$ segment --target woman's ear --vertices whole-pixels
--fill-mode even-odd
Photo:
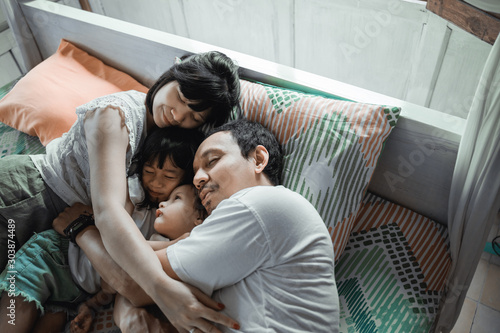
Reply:
[[[264,146],[260,145],[259,144],[256,148],[254,153],[255,155],[256,172],[261,174],[267,165],[269,160],[269,154],[267,150]]]

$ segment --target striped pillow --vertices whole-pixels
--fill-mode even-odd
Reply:
[[[357,216],[354,227],[344,253],[335,267],[335,273],[340,303],[340,332],[433,332],[432,327],[439,311],[440,301],[444,294],[446,281],[452,262],[448,251],[449,241],[446,227],[412,211],[367,192]]]
[[[401,110],[398,108],[336,100],[242,80],[240,101],[245,117],[262,124],[272,131],[282,145],[284,153],[283,185],[301,194],[313,204],[323,218],[332,238],[336,260],[339,258],[348,240],[355,218],[386,139],[395,125]]]

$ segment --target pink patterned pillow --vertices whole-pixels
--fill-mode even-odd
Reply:
[[[313,204],[323,218],[330,232],[334,246],[336,260],[340,257],[347,242],[364,195],[386,140],[396,123],[400,113],[400,108],[359,103],[342,100],[337,100],[242,80],[241,85],[242,90],[240,100],[245,118],[259,122],[271,130],[276,136],[282,145],[285,157],[283,176],[283,185],[301,194]]]

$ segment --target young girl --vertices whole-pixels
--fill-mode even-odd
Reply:
[[[133,157],[138,151],[146,134],[160,127],[176,126],[186,128],[194,128],[206,123],[218,124],[226,120],[232,109],[238,106],[239,82],[236,65],[226,56],[219,52],[208,52],[187,57],[167,71],[152,87],[146,95],[132,91],[101,97],[76,109],[78,119],[71,129],[60,138],[54,140],[47,145],[47,153],[42,155],[5,157],[0,162],[0,268],[6,267],[7,260],[15,251],[7,246],[24,244],[34,233],[49,229],[53,219],[69,205],[79,202],[93,206],[95,222],[107,251],[117,265],[111,269],[124,270],[149,294],[169,318],[175,318],[176,327],[181,329],[190,327],[200,319],[210,325],[207,320],[230,324],[229,320],[202,305],[187,287],[167,277],[164,273],[159,260],[150,260],[156,256],[144,239],[125,207],[127,200],[127,176]],[[15,221],[15,229],[8,229],[8,221]],[[127,251],[123,251],[123,244],[127,244]],[[172,298],[178,301],[171,303]]]
[[[91,265],[84,252],[77,246],[73,246],[65,236],[63,230],[68,226],[56,226],[57,230],[47,230],[33,236],[16,254],[14,268],[6,269],[0,276],[0,290],[4,291],[2,301],[8,300],[8,293],[17,296],[16,303],[29,301],[17,315],[17,325],[11,327],[10,331],[28,332],[32,330],[35,323],[37,308],[43,315],[45,304],[51,312],[66,311],[77,305],[89,294],[93,294],[101,289],[101,278]],[[166,201],[179,184],[190,182],[192,178],[192,161],[197,148],[204,137],[200,131],[175,128],[170,129],[159,129],[148,136],[141,152],[138,164],[138,173],[128,178],[128,188],[130,201],[134,208],[131,216],[145,238],[149,238],[153,232],[153,225],[159,201]],[[8,271],[16,271],[16,282],[13,287],[7,282]],[[0,319],[2,323],[7,319],[6,315]],[[100,251],[94,245],[93,251]],[[87,244],[79,243],[83,248]],[[92,208],[86,207],[89,212]],[[101,252],[105,251],[101,246]]]

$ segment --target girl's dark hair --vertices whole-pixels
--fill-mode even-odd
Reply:
[[[180,184],[191,184],[194,176],[193,169],[193,162],[195,154],[204,137],[203,133],[196,129],[185,129],[176,127],[158,128],[148,135],[137,157],[138,162],[137,167],[137,171],[139,178],[142,184],[142,175],[145,163],[158,161],[158,168],[162,168],[167,158],[176,166],[186,171]],[[150,201],[146,194],[145,200],[139,205],[142,207],[152,208],[157,206],[157,203]]]
[[[153,100],[158,90],[170,82],[174,81],[178,82],[182,93],[188,100],[198,101],[198,104],[189,104],[190,108],[198,113],[212,107],[212,109],[208,117],[206,123],[214,126],[218,126],[228,121],[233,108],[239,109],[240,84],[238,71],[238,67],[231,59],[221,52],[215,51],[183,56],[180,63],[176,63],[159,78],[148,91],[145,102],[147,110],[152,113]]]

